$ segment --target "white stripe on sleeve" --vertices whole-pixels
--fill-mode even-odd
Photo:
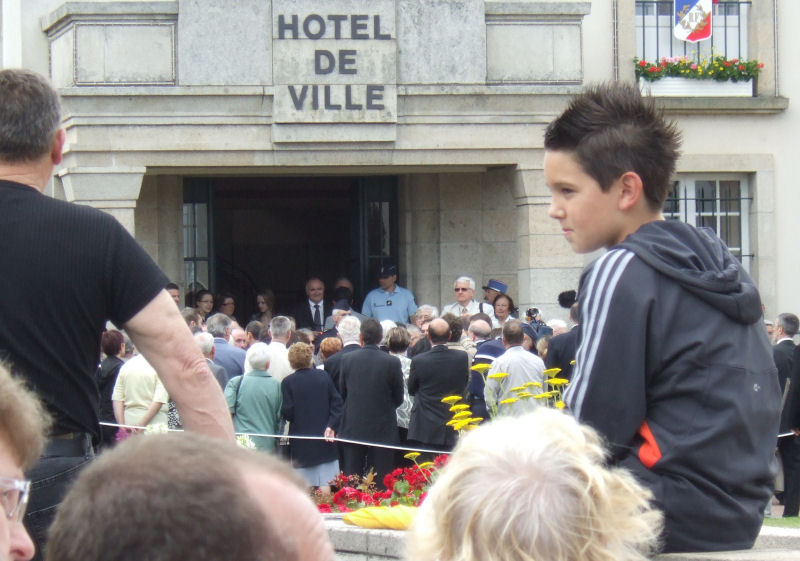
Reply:
[[[580,419],[582,405],[599,348],[602,343],[601,338],[608,316],[611,301],[622,274],[635,254],[626,249],[616,249],[599,258],[581,292],[581,344],[578,350],[571,383],[564,395],[565,401],[576,418]]]

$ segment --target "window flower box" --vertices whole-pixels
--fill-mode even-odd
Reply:
[[[634,58],[635,74],[639,81],[642,92],[658,96],[685,97],[689,96],[704,97],[751,97],[755,95],[755,85],[758,74],[764,65],[754,60],[748,61],[735,58],[731,59],[719,56],[708,59],[693,60],[687,57],[662,58],[654,63]]]
[[[712,80],[701,80],[678,77],[665,77],[657,81],[646,81],[640,77],[639,82],[640,90],[645,94],[660,97],[751,97],[755,95],[754,88],[755,80],[733,82],[729,81],[720,82]]]

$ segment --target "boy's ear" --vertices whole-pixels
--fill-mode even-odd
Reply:
[[[640,176],[636,173],[632,171],[627,171],[618,178],[619,188],[619,206],[620,210],[626,211],[636,206],[639,201],[643,199],[644,195],[643,188],[643,183]]]

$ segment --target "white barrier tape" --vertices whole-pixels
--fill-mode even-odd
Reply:
[[[397,446],[380,443],[361,441],[336,437],[332,439],[327,439],[323,436],[307,436],[276,434],[254,433],[234,433],[238,436],[242,435],[252,437],[267,437],[280,439],[285,438],[303,440],[326,440],[329,442],[339,442],[374,447],[402,450],[411,452],[432,453],[439,455],[444,454],[451,454],[453,451],[438,450]],[[127,428],[144,430],[146,427],[131,425],[126,425],[104,422],[100,422],[99,425],[120,428]],[[169,429],[169,432],[184,432],[180,429]]]

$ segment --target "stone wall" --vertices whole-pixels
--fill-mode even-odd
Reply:
[[[474,278],[477,284],[476,299],[482,298],[481,286],[490,278],[500,279],[509,285],[509,293],[515,297],[519,292],[517,269],[518,258],[516,213],[511,184],[512,172],[493,171],[486,173],[452,173],[409,175],[404,177],[400,188],[401,255],[409,275],[407,282],[414,292],[419,304],[426,303],[440,307],[454,301],[453,283],[457,277],[464,275]]]

